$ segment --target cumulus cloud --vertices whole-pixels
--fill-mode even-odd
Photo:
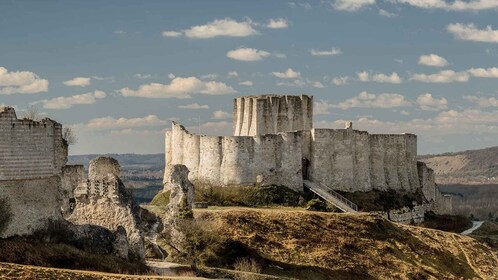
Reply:
[[[130,128],[137,127],[160,126],[169,123],[165,120],[161,120],[158,116],[154,115],[147,115],[149,116],[134,118],[125,118],[123,117],[119,118],[109,117],[111,116],[100,118],[95,118],[91,120],[85,125],[87,128],[100,129]]]
[[[328,110],[334,106],[327,101],[325,100],[321,100],[319,101],[314,103],[313,113],[316,115],[327,115],[331,112]]]
[[[310,52],[313,56],[334,56],[339,55],[343,52],[339,49],[337,48],[333,48],[329,50],[323,50],[311,49]]]
[[[183,35],[183,33],[182,32],[174,31],[163,31],[162,34],[163,37],[179,37]]]
[[[136,91],[129,88],[120,89],[119,92],[124,96],[151,98],[178,98],[176,99],[190,98],[192,94],[198,93],[203,94],[214,95],[229,94],[237,92],[236,90],[222,82],[210,81],[209,82],[203,81],[195,77],[188,77],[184,78],[180,77],[176,77],[171,80],[170,84],[153,83],[141,85]]]
[[[388,18],[393,18],[398,16],[397,14],[389,12],[385,10],[381,9],[379,9],[378,14],[381,16]]]
[[[489,78],[498,78],[498,69],[497,67],[493,67],[491,68],[486,68],[488,69],[482,68],[472,68],[467,71],[474,77]]]
[[[143,74],[137,73],[132,76],[139,79],[148,79],[152,77],[152,75],[148,74]]]
[[[435,54],[431,54],[427,55],[423,55],[419,57],[419,59],[418,64],[422,65],[438,67],[443,67],[447,65],[448,65],[448,63],[446,59],[442,57]]]
[[[276,77],[284,79],[292,79],[301,78],[301,73],[290,68],[283,72],[272,72],[271,74]]]
[[[446,29],[457,39],[464,40],[480,42],[498,43],[498,30],[493,30],[491,26],[488,25],[485,29],[479,29],[476,25],[472,24],[453,23],[455,24],[449,24]]]
[[[335,0],[332,4],[333,8],[337,10],[346,11],[353,12],[351,11],[356,11],[364,7],[372,5],[376,3],[376,0]]]
[[[469,78],[469,74],[465,71],[461,72],[456,72],[452,70],[444,70],[437,73],[428,75],[426,74],[413,74],[410,79],[413,80],[422,82],[427,83],[441,83],[462,82],[468,82]]]
[[[270,53],[262,50],[258,50],[253,48],[238,48],[240,49],[231,50],[227,52],[226,56],[230,58],[235,60],[246,61],[258,61],[270,56]]]
[[[450,11],[476,11],[490,9],[494,9],[498,8],[498,3],[494,0],[471,0],[467,1],[461,0],[457,0],[448,2],[444,0],[393,0],[394,2],[406,4],[420,8],[429,9],[442,9]]]
[[[402,83],[402,80],[396,72],[394,72],[390,75],[382,74],[383,73],[378,74],[374,74],[364,71],[362,72],[358,72],[357,75],[360,81],[365,82],[370,82],[387,83],[398,84]]]
[[[165,31],[161,33],[165,37],[178,37],[184,35],[189,38],[200,39],[205,39],[223,36],[226,37],[245,37],[258,34],[258,33],[251,25],[251,21],[249,20],[239,22],[230,18],[223,19],[217,19],[213,21],[203,25],[194,26],[181,32],[177,31]]]
[[[234,71],[230,71],[229,73],[228,71],[228,77],[239,77],[239,76],[238,72]]]
[[[288,23],[286,19],[282,18],[279,18],[275,19],[270,19],[267,24],[266,26],[267,28],[276,29],[281,29],[286,28],[288,27]]]
[[[230,113],[220,110],[214,112],[212,118],[215,119],[227,119],[232,117],[232,115]]]
[[[308,82],[312,87],[319,88],[325,88],[325,86],[319,81],[308,81]]]
[[[468,96],[463,96],[464,99],[476,104],[477,105],[482,108],[493,107],[498,107],[498,99],[495,97],[488,97]]]
[[[253,82],[251,81],[242,81],[244,82],[240,82],[239,85],[249,86],[253,86]]]
[[[350,79],[350,77],[346,76],[342,76],[338,77],[334,77],[332,80],[332,83],[335,85],[339,86],[343,85],[348,84],[348,82]]]
[[[448,103],[447,99],[443,97],[439,99],[433,97],[431,93],[424,93],[426,94],[419,95],[417,98],[416,102],[422,110],[427,111],[432,111],[443,110],[448,108]]]
[[[32,94],[42,92],[47,92],[49,83],[47,79],[40,79],[38,75],[32,72],[28,71],[9,71],[4,67],[0,67],[0,94],[6,95],[17,94]]]
[[[387,108],[406,107],[411,106],[411,103],[405,99],[403,95],[392,93],[383,93],[378,95],[369,93],[364,91],[357,96],[346,100],[338,104],[333,106],[344,110],[352,108]]]
[[[69,86],[76,86],[85,87],[91,84],[91,78],[87,77],[76,77],[72,79],[64,82],[63,83],[64,85]]]
[[[67,96],[63,96],[47,100],[44,100],[33,103],[35,104],[42,103],[45,109],[68,109],[75,105],[85,105],[92,104],[96,103],[97,99],[102,99],[106,97],[106,93],[102,91],[96,90],[97,91],[77,95]]]
[[[197,103],[193,103],[191,104],[183,105],[179,105],[178,108],[187,109],[197,110],[200,109],[209,109],[209,106],[207,105],[201,105]]]

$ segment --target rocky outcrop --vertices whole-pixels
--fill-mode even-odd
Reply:
[[[66,218],[71,222],[81,225],[86,224],[99,225],[113,231],[118,231],[122,233],[123,229],[125,230],[129,246],[128,256],[132,259],[144,260],[144,237],[140,215],[141,208],[135,204],[131,196],[126,190],[122,182],[119,177],[120,171],[119,163],[115,159],[107,157],[100,157],[90,162],[88,178],[86,182],[80,184],[74,192],[75,200],[74,211]],[[123,240],[118,237],[118,243],[124,244]],[[118,254],[125,256],[125,252],[119,251]]]
[[[170,177],[166,179],[166,182],[164,188],[171,191],[170,196],[169,205],[168,203],[164,224],[168,226],[167,230],[169,230],[170,240],[170,245],[178,251],[183,252],[183,245],[185,242],[185,235],[182,231],[181,224],[182,220],[194,218],[193,217],[192,207],[194,199],[194,185],[188,180],[189,169],[184,165],[178,165],[180,164],[171,166],[169,171]]]

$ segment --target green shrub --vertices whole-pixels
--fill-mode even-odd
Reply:
[[[162,192],[157,194],[152,200],[150,203],[151,205],[160,206],[167,206],[169,202],[170,192],[171,191],[165,191],[167,192]]]
[[[309,201],[308,201],[306,209],[312,211],[321,211],[323,212],[328,210],[327,208],[327,204],[323,201],[320,199],[316,198]]]

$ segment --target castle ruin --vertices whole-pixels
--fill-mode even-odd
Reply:
[[[170,166],[181,164],[187,166],[190,171],[189,177],[192,181],[211,185],[226,186],[275,185],[285,186],[297,191],[302,191],[304,182],[312,182],[321,188],[350,192],[379,190],[381,191],[394,190],[401,192],[415,192],[421,189],[427,201],[431,204],[441,197],[434,180],[434,174],[425,164],[417,161],[417,136],[409,133],[395,134],[370,134],[365,131],[355,130],[349,121],[344,129],[317,129],[312,127],[313,119],[313,96],[263,95],[234,98],[233,106],[233,136],[213,136],[197,135],[189,132],[181,125],[173,122],[171,131],[166,132],[165,155],[166,159],[165,178],[169,177],[168,171]]]

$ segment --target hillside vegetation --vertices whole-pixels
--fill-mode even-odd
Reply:
[[[435,171],[436,181],[439,184],[498,184],[498,146],[477,150],[472,150],[454,153],[449,153],[437,155],[430,155],[420,156],[419,159],[425,162],[431,168]]]
[[[304,211],[291,208],[273,209],[229,208],[196,209],[194,224],[202,226],[192,226],[196,231],[200,229],[210,232],[207,243],[195,238],[199,255],[197,265],[206,265],[217,266],[233,269],[236,265],[233,256],[256,263],[264,274],[303,279],[426,279],[432,277],[437,279],[460,278],[477,278],[490,279],[498,274],[498,262],[496,252],[486,245],[472,238],[456,234],[419,227],[407,226],[392,223],[376,215],[364,214],[341,214]]]

